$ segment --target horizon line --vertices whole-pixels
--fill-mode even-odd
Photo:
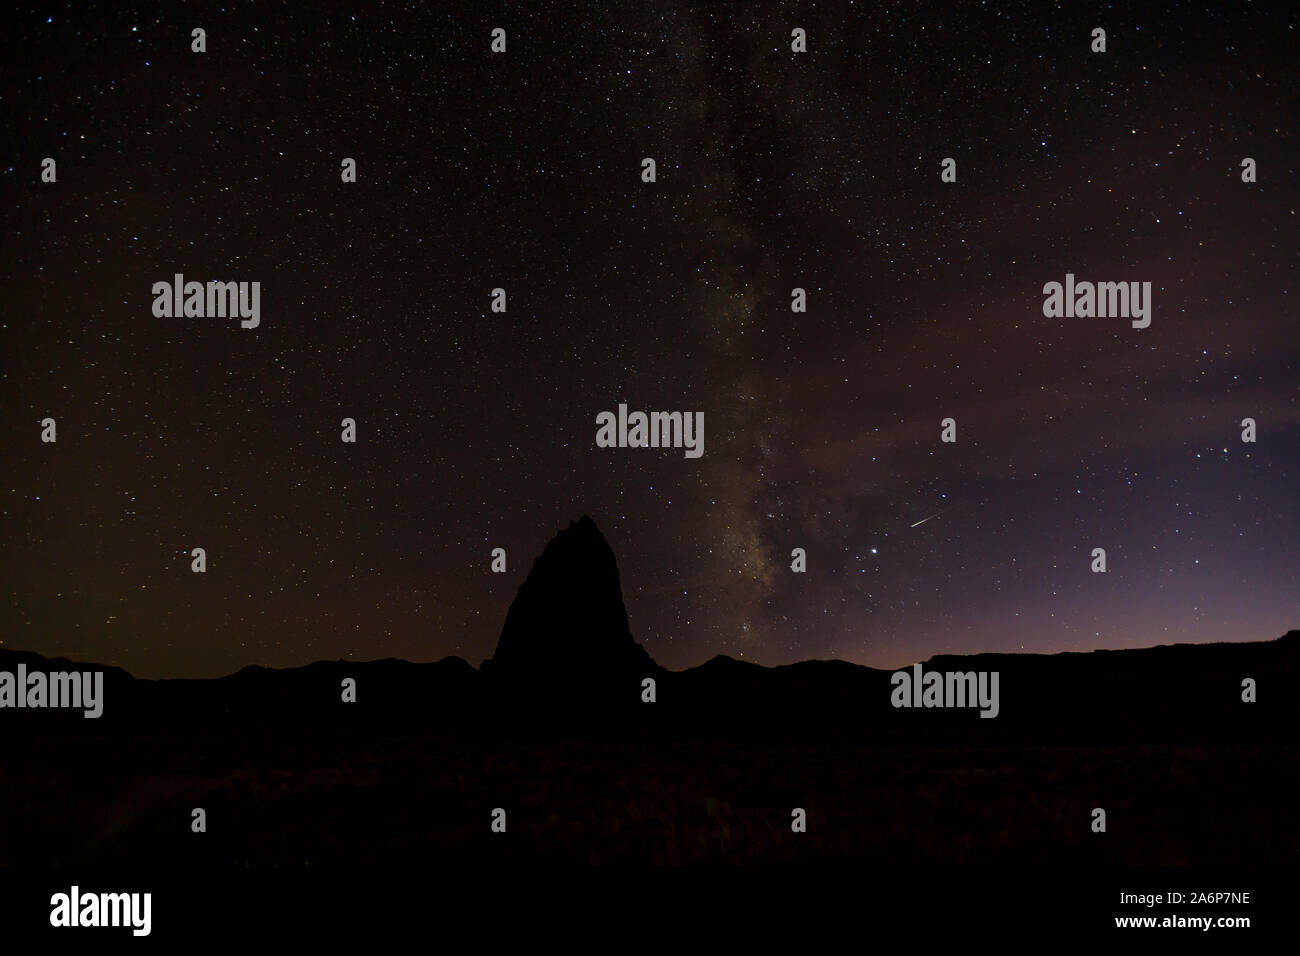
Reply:
[[[883,673],[892,673],[940,658],[1015,657],[1053,657],[1071,654],[1123,653],[1155,650],[1163,648],[1275,643],[1300,634],[1300,627],[1292,628],[1275,638],[1234,641],[1230,640],[1176,642],[1125,648],[1100,648],[1046,652],[1024,651],[981,651],[973,653],[940,653],[891,668],[859,664],[843,658],[808,658],[783,664],[767,665],[720,653],[689,667],[673,670],[651,659],[654,667],[661,671],[676,674],[684,673],[721,659],[770,670],[810,663],[837,663]],[[451,661],[461,661],[477,673],[482,673],[484,664],[493,659],[487,658],[477,666],[458,655],[446,655],[438,659],[422,661],[396,657],[373,658],[364,660],[342,658],[313,660],[304,664],[278,667],[255,663],[245,664],[236,670],[210,677],[140,677],[120,665],[73,659],[59,655],[51,657],[38,651],[0,646],[0,656],[27,654],[48,661],[65,661],[69,664],[118,670],[134,680],[157,682],[164,681],[214,681],[236,676],[246,670],[257,669],[279,672],[299,670],[322,664],[346,664],[361,665],[393,662],[415,666],[426,666]]]

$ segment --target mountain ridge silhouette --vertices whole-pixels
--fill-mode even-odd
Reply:
[[[1300,670],[1300,629],[1269,641],[1155,645],[1147,648],[1031,653],[936,654],[918,663],[927,671],[999,671],[1002,703],[996,719],[980,719],[975,709],[892,707],[891,675],[912,666],[886,670],[831,658],[767,666],[721,654],[680,672],[664,669],[631,634],[614,552],[590,516],[584,515],[556,534],[535,561],[508,609],[495,653],[477,669],[457,655],[426,663],[397,659],[319,661],[280,670],[252,663],[220,678],[137,679],[122,668],[44,657],[34,652],[0,649],[0,670],[104,670],[105,716],[88,721],[73,713],[23,708],[4,711],[6,722],[76,733],[175,727],[219,732],[230,725],[319,729],[335,732],[526,734],[530,733],[607,734],[637,737],[766,736],[814,732],[883,741],[994,742],[1029,739],[1058,740],[1177,738],[1216,735],[1276,736],[1298,714],[1291,688]],[[1241,682],[1248,677],[1258,682],[1258,702],[1241,701]],[[356,681],[356,703],[342,702],[343,679]],[[655,701],[646,700],[646,678],[654,680]]]

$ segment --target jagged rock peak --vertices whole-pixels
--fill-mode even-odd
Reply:
[[[500,675],[508,672],[523,677],[546,673],[576,677],[643,669],[652,662],[632,637],[621,590],[614,552],[592,518],[585,514],[551,539],[532,567],[512,602],[493,658],[484,666]]]

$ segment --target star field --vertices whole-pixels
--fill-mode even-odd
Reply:
[[[5,645],[123,666],[140,676],[202,676],[343,657],[490,657],[513,594],[549,537],[579,514],[590,513],[615,549],[633,634],[666,667],[691,667],[720,652],[769,665],[829,656],[889,668],[940,653],[1075,650],[1276,637],[1300,620],[1300,337],[1296,314],[1296,20],[1274,11],[1149,13],[1111,6],[928,9],[654,2],[626,7],[557,4],[535,11],[452,5],[187,6],[159,14],[25,5],[7,14],[0,117],[10,143],[0,176],[5,304],[0,320],[0,637]],[[705,453],[595,447],[595,415],[618,406],[705,412]],[[218,318],[154,318],[150,285],[173,275],[263,284],[260,328]],[[1153,283],[1152,326],[1136,331],[1125,318],[1044,318],[1041,287],[1065,276]],[[492,548],[507,549],[508,573],[489,573]],[[208,573],[190,573],[191,548],[207,549]],[[808,53],[790,52],[792,27],[808,30]],[[342,418],[356,418],[358,443],[339,442]],[[1089,572],[1092,548],[1106,548],[1108,573]],[[44,417],[57,419],[58,443],[39,442]],[[507,53],[488,51],[495,26],[508,31]],[[357,183],[339,181],[342,158],[357,159]],[[1095,26],[1107,29],[1107,53],[1088,51]],[[207,53],[190,52],[191,28],[207,30]],[[808,313],[791,313],[793,287],[807,289]],[[39,180],[45,156],[58,160],[57,183]],[[808,573],[790,571],[794,547],[807,549]],[[957,442],[939,442],[943,418],[957,420]],[[1241,182],[1245,156],[1258,161],[1259,182]],[[1242,418],[1258,421],[1258,442],[1242,443]],[[641,182],[641,158],[656,159],[657,182]],[[957,182],[940,182],[943,158],[957,160]],[[508,311],[490,311],[494,287],[507,290]]]

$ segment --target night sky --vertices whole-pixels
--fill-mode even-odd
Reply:
[[[0,33],[0,108],[3,305],[0,322],[0,644],[121,666],[140,676],[216,676],[252,663],[292,667],[318,659],[490,657],[514,592],[550,536],[586,512],[616,553],[633,634],[666,667],[690,667],[720,653],[771,665],[822,657],[892,668],[939,653],[1082,650],[1275,637],[1300,624],[1300,327],[1297,312],[1298,19],[1281,5],[1225,4],[1222,13],[1121,4],[1052,5],[688,4],[651,2],[601,5],[381,4],[162,5],[93,13],[74,3],[11,10]],[[155,318],[151,286],[174,276],[261,283],[261,326],[246,331],[232,318]],[[705,450],[596,448],[596,415],[622,403],[632,410],[703,411]],[[1152,282],[1152,319],[1043,317],[1044,283],[1077,280]],[[508,573],[490,573],[492,548],[508,551]],[[792,28],[808,30],[808,53],[791,53]],[[340,442],[342,418],[357,419],[357,444]],[[191,548],[206,548],[208,572],[191,573]],[[791,312],[791,288],[807,289],[807,314]],[[1106,548],[1108,573],[1091,573],[1092,548]],[[1092,28],[1107,30],[1107,53],[1090,53]],[[40,442],[44,417],[57,419],[58,443]],[[207,53],[190,52],[192,28],[207,30]],[[940,443],[942,418],[957,420],[957,442]],[[808,573],[790,571],[794,547],[807,549]],[[1258,442],[1242,443],[1242,418],[1258,421]],[[341,182],[342,158],[356,159],[358,182]],[[656,159],[658,182],[641,182],[642,158]],[[57,183],[40,182],[45,156],[57,160]],[[1241,181],[1242,158],[1257,160],[1258,182]],[[957,160],[957,182],[940,182],[943,158]],[[496,26],[507,30],[507,52],[488,49]],[[490,311],[494,287],[507,290],[507,312]]]

